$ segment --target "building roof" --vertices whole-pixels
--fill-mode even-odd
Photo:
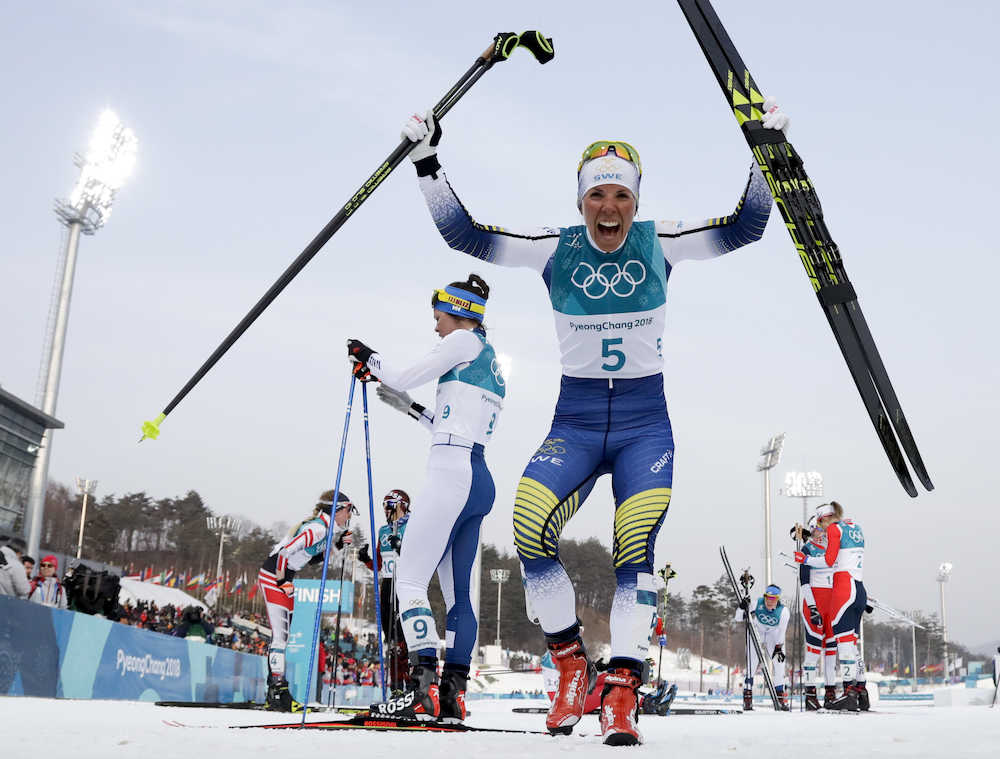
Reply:
[[[46,429],[61,429],[65,426],[63,422],[47,414],[15,396],[0,387],[0,405],[4,405],[12,408],[29,417],[38,423],[42,424]]]

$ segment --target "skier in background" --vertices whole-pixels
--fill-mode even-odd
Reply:
[[[268,649],[268,683],[267,701],[269,708],[278,711],[301,711],[301,705],[291,697],[285,673],[285,653],[294,605],[294,578],[297,572],[308,564],[322,563],[331,526],[330,514],[333,510],[333,530],[334,547],[341,550],[352,542],[353,536],[349,526],[350,515],[358,512],[345,493],[339,492],[335,511],[333,505],[334,490],[321,493],[311,515],[292,528],[284,539],[276,543],[259,571],[258,582],[263,595],[273,636]]]
[[[805,684],[805,707],[807,711],[817,711],[820,707],[815,683],[821,680],[825,683],[824,706],[830,706],[836,698],[837,664],[835,638],[830,634],[828,639],[834,642],[829,649],[824,649],[828,638],[826,620],[829,614],[829,605],[833,582],[833,570],[827,566],[813,567],[805,563],[799,563],[800,592],[802,601],[800,612],[805,636],[806,650],[803,663],[803,680]],[[811,516],[805,529],[797,523],[790,532],[793,538],[797,536],[802,543],[801,552],[808,557],[825,555],[826,543],[826,533],[817,523],[816,516]],[[823,670],[819,668],[823,659]]]
[[[615,500],[613,536],[616,589],[610,618],[612,654],[602,695],[601,724],[605,744],[634,745],[643,742],[638,727],[638,691],[655,612],[653,545],[671,500],[674,443],[663,390],[662,336],[665,322],[667,281],[674,265],[685,259],[712,259],[760,239],[769,215],[772,196],[756,163],[733,214],[699,222],[636,221],[642,167],[637,150],[624,141],[597,141],[585,148],[577,170],[577,207],[583,215],[583,225],[512,230],[475,221],[453,191],[436,156],[442,130],[430,111],[424,118],[412,116],[403,127],[403,136],[418,143],[411,152],[425,199],[440,233],[452,249],[501,266],[531,268],[544,279],[552,306],[561,351],[563,378],[551,430],[524,469],[515,500],[513,523],[516,548],[526,574],[526,587],[560,676],[559,690],[545,722],[551,734],[569,734],[582,715],[587,695],[597,678],[580,635],[573,586],[558,557],[562,529],[582,505],[600,475],[611,473]],[[783,129],[789,121],[770,98],[764,104],[766,128]]]
[[[826,707],[831,709],[857,711],[862,708],[868,709],[868,696],[864,681],[859,678],[857,635],[861,615],[867,604],[867,594],[863,582],[863,570],[865,543],[863,531],[857,523],[844,517],[843,507],[834,501],[816,507],[817,525],[826,532],[826,547],[823,555],[807,557],[801,550],[795,554],[796,562],[815,568],[828,568],[833,570],[833,583],[828,609],[823,613],[828,635],[835,637],[844,690],[842,695]]]
[[[485,445],[492,439],[506,393],[505,380],[483,323],[490,286],[480,277],[471,273],[468,279],[434,290],[430,301],[437,334],[442,338],[431,352],[409,367],[378,353],[355,338],[348,341],[348,357],[355,362],[353,373],[364,381],[374,378],[384,383],[377,390],[380,399],[429,428],[432,435],[426,478],[407,526],[406,549],[400,553],[396,573],[396,589],[401,621],[411,659],[410,689],[401,696],[371,706],[371,715],[460,723],[465,719],[465,694],[478,624],[470,595],[472,573],[479,544],[481,522],[494,504],[495,486],[484,457]],[[429,582],[436,571],[447,608],[444,667],[439,680],[437,672],[439,639],[428,596]],[[436,405],[433,412],[412,400],[406,390],[436,381]]]
[[[358,558],[371,570],[376,561],[380,582],[380,616],[382,628],[388,647],[388,679],[391,690],[395,693],[402,691],[407,672],[408,652],[404,635],[398,617],[398,606],[395,590],[395,574],[402,540],[409,518],[411,500],[405,491],[396,488],[384,496],[383,502],[386,524],[378,529],[375,558],[371,557],[369,545],[365,545],[359,550]]]
[[[785,666],[786,655],[783,648],[790,615],[788,608],[781,603],[781,587],[772,584],[768,586],[751,613],[749,596],[744,597],[734,616],[735,621],[746,620],[755,626],[764,655],[769,655],[771,659],[772,679],[783,710],[789,710],[788,697],[784,684]],[[764,667],[769,664],[759,661],[756,648],[747,642],[747,666],[743,696],[744,700],[744,709],[748,711],[753,709],[752,699],[754,674],[759,666]]]

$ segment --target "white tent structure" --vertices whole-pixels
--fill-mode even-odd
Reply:
[[[196,606],[204,610],[208,608],[206,604],[178,588],[167,587],[154,583],[122,578],[120,582],[119,603],[124,605],[127,601],[134,605],[139,601],[152,602],[160,608],[169,604],[182,609],[188,606]]]

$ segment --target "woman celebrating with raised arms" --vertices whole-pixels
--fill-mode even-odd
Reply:
[[[558,557],[559,536],[602,474],[612,473],[615,500],[613,553],[617,582],[610,621],[612,654],[602,696],[601,721],[605,744],[630,745],[642,742],[637,726],[637,694],[656,609],[652,547],[670,501],[674,446],[663,390],[662,334],[664,330],[667,280],[674,265],[684,259],[711,259],[759,239],[769,216],[772,195],[755,165],[733,215],[697,222],[635,221],[642,169],[637,149],[622,141],[599,141],[586,147],[578,167],[577,206],[583,216],[583,225],[515,231],[475,222],[448,184],[435,152],[442,132],[429,113],[426,119],[414,116],[405,124],[402,135],[418,143],[411,152],[421,188],[440,233],[451,248],[497,265],[530,268],[540,274],[548,289],[560,345],[563,375],[551,430],[527,466],[518,487],[513,514],[515,545],[525,570],[526,593],[537,614],[561,680],[545,723],[551,733],[568,733],[581,716],[586,695],[597,679],[581,640],[573,587]],[[788,121],[772,102],[765,103],[765,127],[781,129]]]

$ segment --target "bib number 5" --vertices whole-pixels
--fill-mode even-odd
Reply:
[[[613,361],[605,362],[600,367],[606,371],[617,371],[622,369],[626,362],[626,357],[624,352],[613,347],[623,344],[623,338],[606,338],[602,340],[602,357]]]

